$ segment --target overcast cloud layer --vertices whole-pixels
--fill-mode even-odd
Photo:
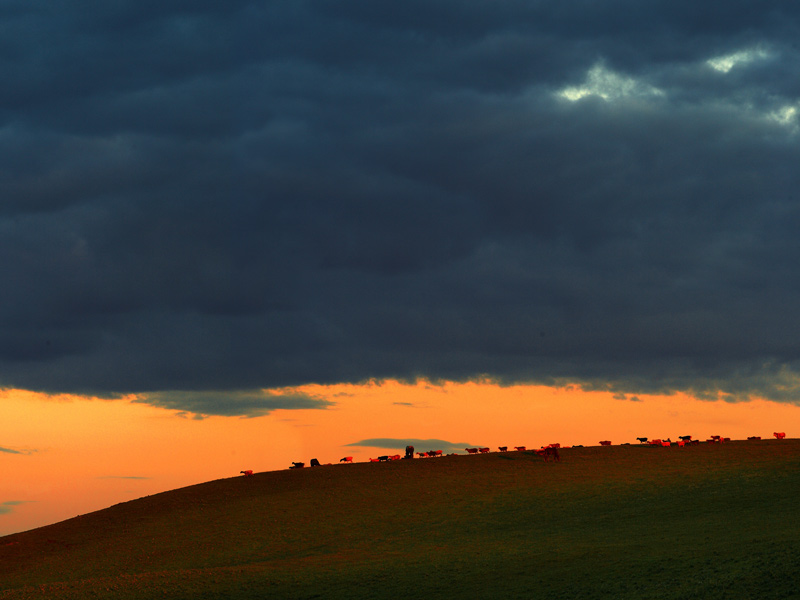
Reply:
[[[393,377],[461,380],[484,375],[503,381],[570,382],[626,393],[679,390],[743,400],[753,394],[796,403],[800,362],[800,184],[800,4],[780,1],[617,0],[582,2],[408,0],[390,5],[364,0],[184,1],[8,0],[0,8],[0,386],[112,396],[134,392],[158,405],[208,414],[261,414],[277,404],[270,395],[262,408],[252,389]],[[299,397],[303,408],[326,404]]]

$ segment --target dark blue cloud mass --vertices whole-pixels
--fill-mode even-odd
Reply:
[[[800,7],[786,2],[598,1],[563,4],[514,0],[381,3],[348,0],[50,2],[6,1],[0,9],[0,244],[0,386],[113,397],[133,393],[154,405],[206,414],[262,414],[277,407],[325,407],[313,398],[277,399],[258,390],[309,383],[355,382],[373,378],[453,380],[487,377],[503,382],[573,383],[623,393],[684,391],[706,397],[798,401],[800,210]]]

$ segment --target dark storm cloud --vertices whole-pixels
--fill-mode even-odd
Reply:
[[[406,2],[392,8],[366,1],[83,2],[6,2],[0,10],[0,278],[0,385],[46,391],[138,396],[143,402],[196,414],[262,414],[276,408],[324,408],[317,398],[266,397],[258,390],[314,382],[353,382],[380,378],[569,382],[623,394],[678,390],[736,401],[759,395],[796,403],[800,362],[798,306],[800,110],[800,9],[778,1],[758,3],[606,1],[563,5],[535,2]]]

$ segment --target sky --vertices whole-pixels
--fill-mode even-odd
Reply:
[[[778,1],[598,0],[587,2],[409,0],[393,6],[362,0],[187,1],[5,0],[0,9],[0,286],[0,533],[20,527],[22,515],[52,504],[20,473],[85,473],[72,512],[129,495],[239,472],[222,446],[238,439],[275,469],[312,452],[371,451],[351,444],[371,440],[501,444],[524,433],[515,429],[519,412],[547,397],[552,422],[575,423],[574,443],[595,443],[613,424],[621,442],[635,428],[661,433],[667,422],[640,423],[675,411],[701,438],[725,423],[743,435],[756,407],[763,436],[797,419],[800,390],[800,276],[800,174],[800,6]],[[193,464],[191,451],[168,450],[168,440],[204,440],[207,468]],[[488,404],[504,417],[506,433],[489,429]],[[150,466],[134,462],[132,447],[151,457]],[[375,399],[374,389],[395,390],[393,401]],[[120,465],[104,465],[98,455],[117,457]],[[111,437],[101,443],[89,425]]]

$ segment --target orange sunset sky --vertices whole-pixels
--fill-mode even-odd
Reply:
[[[683,395],[639,397],[622,400],[610,393],[523,385],[503,387],[490,383],[403,384],[391,381],[359,385],[309,386],[277,393],[301,392],[333,402],[326,410],[279,410],[254,418],[211,416],[205,418],[137,403],[135,398],[112,401],[73,396],[48,396],[13,389],[2,392],[3,416],[0,433],[4,445],[0,457],[0,536],[29,529],[154,493],[219,478],[238,476],[240,470],[266,471],[284,469],[294,461],[334,463],[346,455],[358,461],[404,448],[405,440],[439,440],[452,443],[462,454],[466,445],[538,447],[550,443],[595,445],[604,438],[616,443],[636,443],[636,437],[723,436],[739,439],[752,435],[771,437],[774,431],[786,431],[791,438],[800,427],[800,409],[793,405],[758,400],[738,403],[699,401]],[[376,439],[397,440],[396,446],[368,447],[351,444]]]

